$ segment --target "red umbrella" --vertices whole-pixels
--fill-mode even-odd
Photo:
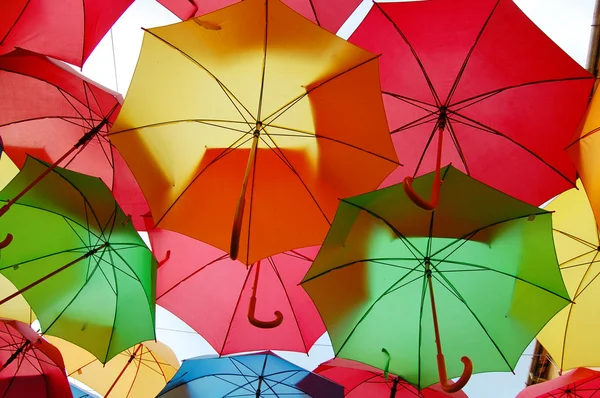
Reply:
[[[120,95],[94,83],[70,68],[41,55],[23,50],[16,50],[0,57],[0,104],[0,130],[6,154],[21,168],[28,154],[50,163],[54,163],[72,170],[99,177],[110,187],[118,185],[117,199],[127,213],[136,215],[147,212],[147,206],[139,204],[140,191],[124,161],[109,141],[106,135],[120,108]],[[140,227],[144,221],[134,219]],[[0,214],[9,209],[3,208]]]
[[[376,3],[349,40],[373,53],[380,53],[381,84],[389,123],[399,159],[404,165],[389,176],[385,185],[401,182],[406,176],[405,187],[410,194],[412,178],[451,163],[476,179],[531,204],[538,205],[565,190],[575,186],[576,172],[565,151],[584,111],[595,79],[566,54],[529,20],[511,0],[432,0],[422,2]],[[429,203],[412,196],[423,208],[434,208],[437,201],[435,191]],[[439,178],[434,183],[434,192],[440,185]]]
[[[312,21],[331,32],[336,33],[341,26],[360,4],[363,0],[283,0],[283,2],[293,9]],[[199,16],[236,3],[241,0],[157,0],[163,5],[181,19],[186,20],[192,17]]]
[[[25,397],[48,398],[63,398],[72,396],[65,370],[62,357],[58,349],[49,343],[31,329],[29,325],[18,321],[4,319],[0,318],[0,395],[4,398],[20,398]]]
[[[200,334],[221,355],[254,350],[271,349],[306,352],[325,331],[323,323],[313,303],[299,283],[311,264],[318,247],[295,250],[270,257],[248,266],[230,259],[228,253],[178,233],[159,229],[151,229],[149,235],[154,254],[159,261],[157,276],[157,303],[179,317]]]
[[[376,398],[413,398],[417,397],[430,398],[468,398],[464,392],[460,391],[451,394],[444,392],[440,385],[436,384],[420,391],[415,387],[397,376],[389,374],[387,376],[380,370],[362,363],[339,358],[335,358],[320,365],[314,372],[335,382],[344,386],[344,396],[352,398],[359,398],[363,397]]]
[[[518,394],[516,398],[534,398],[538,397],[557,398],[587,398],[599,396],[600,388],[600,372],[585,368],[578,368],[557,378],[538,384],[527,387]]]
[[[44,54],[81,67],[92,51],[120,16],[131,4],[134,0],[10,0],[2,2],[2,11],[0,15],[0,54],[9,52],[16,48],[21,48]]]

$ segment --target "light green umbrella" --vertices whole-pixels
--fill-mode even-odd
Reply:
[[[15,203],[10,211],[0,218],[0,234],[13,236],[12,242],[0,251],[0,272],[14,284],[20,291],[0,300],[0,306],[21,292],[38,317],[43,333],[60,337],[86,349],[104,363],[125,349],[142,341],[154,339],[156,262],[153,256],[116,202],[108,188],[100,179],[57,167]],[[45,163],[30,157],[20,172],[0,193],[0,204],[7,202],[25,186],[48,167]]]
[[[435,211],[422,210],[408,198],[400,184],[341,201],[332,226],[320,251],[302,284],[315,303],[324,321],[337,356],[362,362],[392,372],[423,389],[439,380],[447,391],[457,390],[468,381],[471,361],[462,356],[471,358],[474,373],[512,370],[526,347],[549,319],[570,302],[559,270],[552,238],[551,213],[514,199],[469,177],[452,167],[443,169],[439,205]],[[432,173],[414,180],[413,186],[420,195],[428,196],[434,177]],[[447,362],[447,377],[464,376],[455,384],[447,381],[444,354]]]

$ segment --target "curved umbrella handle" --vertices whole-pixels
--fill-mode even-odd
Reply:
[[[0,249],[6,248],[12,241],[13,239],[13,235],[9,233],[8,233],[6,237],[0,243]]]
[[[426,201],[417,195],[412,186],[413,178],[408,176],[403,180],[403,185],[404,191],[411,201],[416,205],[425,210],[432,211],[436,209],[438,205],[439,201],[440,193],[440,187],[442,182],[440,176],[440,171],[436,169],[436,174],[432,186],[432,192],[431,196],[430,201]]]
[[[250,300],[250,304],[248,310],[248,320],[252,325],[260,328],[267,329],[274,328],[280,325],[283,321],[283,315],[280,311],[276,310],[274,313],[275,319],[268,321],[264,321],[260,320],[255,317],[256,301],[256,297],[252,296]]]
[[[448,380],[447,375],[445,362],[444,355],[440,353],[437,356],[438,372],[441,386],[444,391],[449,393],[453,393],[458,391],[462,389],[469,381],[473,371],[473,367],[472,362],[468,357],[464,356],[461,359],[464,365],[463,371],[458,381],[454,382]]]

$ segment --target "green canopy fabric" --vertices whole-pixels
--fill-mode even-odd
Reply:
[[[553,245],[551,213],[522,202],[485,185],[450,166],[442,170],[443,180],[438,208],[431,212],[421,209],[411,202],[400,184],[341,201],[332,226],[318,255],[303,281],[303,285],[315,303],[324,321],[337,356],[362,362],[398,375],[422,389],[438,381],[435,341],[427,269],[431,270],[440,336],[450,379],[459,376],[463,368],[460,358],[465,355],[472,358],[474,373],[512,370],[525,348],[550,318],[570,302],[560,273]],[[414,180],[413,188],[421,195],[428,198],[434,177],[432,173]]]
[[[99,179],[57,167],[13,205],[9,211],[0,218],[0,240],[8,233],[13,235],[12,243],[0,251],[0,272],[21,290],[59,269],[65,268],[22,293],[38,317],[43,333],[60,337],[86,349],[104,363],[125,349],[142,341],[155,339],[155,298],[156,260],[116,202],[106,185]],[[47,168],[46,164],[30,156],[20,172],[0,193],[0,204],[9,200],[31,181]]]

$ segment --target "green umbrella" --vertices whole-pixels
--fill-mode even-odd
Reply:
[[[439,380],[448,392],[458,389],[468,380],[471,362],[462,356],[471,357],[474,372],[512,370],[526,347],[546,322],[570,301],[560,273],[553,245],[551,213],[514,199],[469,177],[452,167],[442,169],[443,180],[438,208],[431,212],[419,208],[407,197],[401,184],[341,201],[332,226],[318,255],[302,284],[315,303],[324,321],[338,357],[356,360],[392,372],[423,389]],[[414,180],[413,188],[420,194],[427,195],[431,189],[434,172]],[[448,377],[464,376],[455,384],[447,381],[442,345],[445,350]]]
[[[142,341],[154,339],[156,261],[101,179],[60,168],[56,168],[12,206],[12,210],[0,218],[0,232],[3,236],[9,232],[13,237],[12,243],[0,251],[0,272],[14,284],[20,291],[1,300],[0,305],[22,293],[38,317],[43,333],[60,337],[86,349],[104,363],[122,351]],[[30,156],[21,171],[0,193],[0,204],[7,202],[49,166]]]

